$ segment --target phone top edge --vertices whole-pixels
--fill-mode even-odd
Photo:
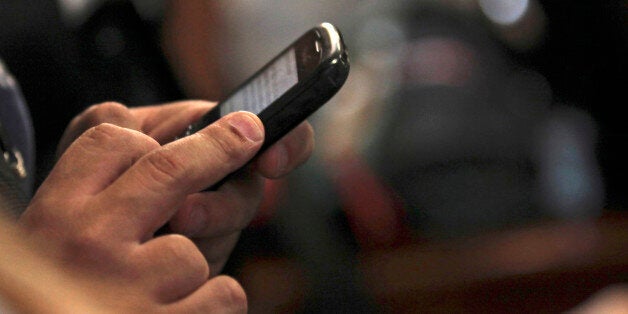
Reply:
[[[317,27],[319,31],[321,31],[327,39],[326,41],[329,45],[326,50],[328,53],[325,57],[324,55],[322,59],[337,58],[347,59],[346,51],[346,47],[343,40],[341,33],[333,24],[327,22],[323,22]]]
[[[344,44],[341,36],[339,31],[335,26],[330,23],[326,22],[319,24],[320,28],[326,32],[324,33],[328,36],[331,49],[332,52],[336,52],[343,51],[344,49]]]

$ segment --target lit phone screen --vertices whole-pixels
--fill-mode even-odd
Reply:
[[[248,111],[257,115],[281,96],[293,86],[298,83],[298,78],[296,58],[294,49],[290,49],[285,54],[278,58],[237,92],[222,102],[220,114],[222,116],[235,111]]]

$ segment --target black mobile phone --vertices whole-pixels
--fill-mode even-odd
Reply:
[[[229,113],[237,111],[249,111],[259,116],[265,128],[265,139],[259,154],[273,144],[324,104],[341,88],[349,73],[349,61],[346,48],[340,33],[331,23],[323,23],[308,31],[247,80],[197,122],[189,126],[184,136],[194,133]],[[225,180],[207,189],[216,190]]]

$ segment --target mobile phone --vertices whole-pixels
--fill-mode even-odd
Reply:
[[[229,113],[237,111],[248,111],[258,115],[265,128],[265,139],[258,155],[299,124],[336,94],[344,83],[349,73],[349,61],[347,51],[340,32],[331,23],[323,23],[308,31],[280,53],[205,115],[197,122],[189,126],[184,136],[194,133]],[[225,180],[207,189],[216,190]]]

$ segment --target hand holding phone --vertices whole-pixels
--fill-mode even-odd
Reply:
[[[257,72],[197,122],[189,126],[184,136],[191,134],[203,128],[231,112],[240,111],[248,111],[258,115],[265,126],[265,139],[258,155],[303,121],[310,115],[328,101],[343,85],[349,73],[349,61],[345,45],[339,32],[332,24],[324,23],[308,31]],[[227,180],[229,176],[206,190],[215,190]]]

